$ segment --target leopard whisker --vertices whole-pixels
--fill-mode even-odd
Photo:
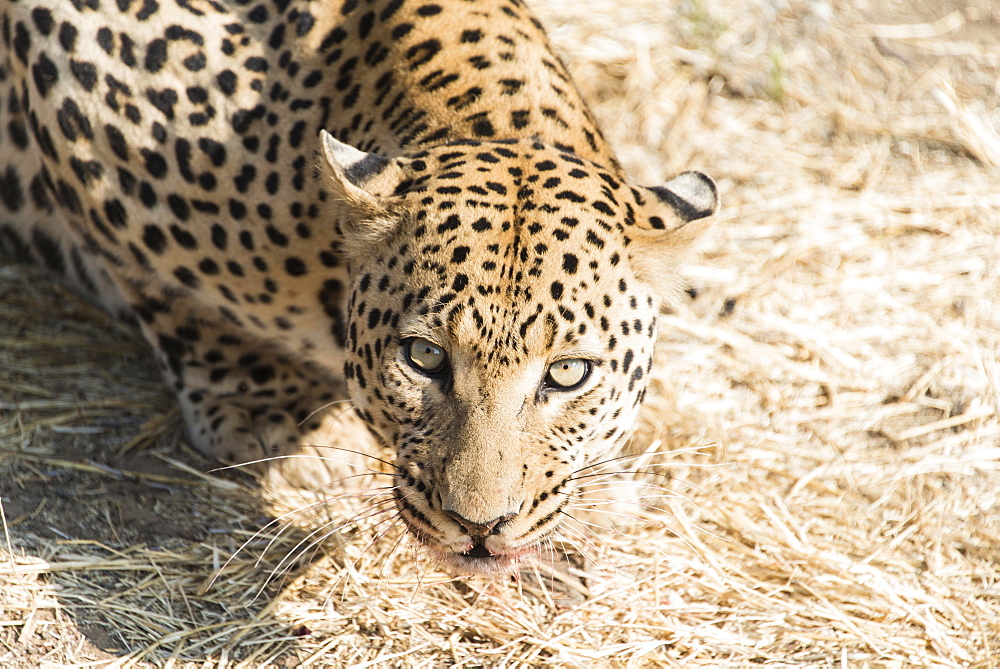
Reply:
[[[321,526],[305,536],[286,554],[272,570],[257,595],[262,593],[264,587],[275,581],[278,575],[285,576],[291,569],[293,564],[301,559],[307,552],[316,550],[330,537],[348,527],[355,525],[364,520],[387,513],[387,509],[377,509],[363,516],[356,514],[346,521],[336,525],[332,522]]]
[[[330,521],[320,526],[319,531],[335,522],[342,522],[341,529],[349,526],[357,520],[359,515],[364,512],[365,507],[376,507],[392,500],[390,493],[394,487],[388,486],[370,494],[352,516],[342,521]],[[318,507],[326,505],[335,500],[362,496],[366,491],[346,492],[341,495],[333,497],[327,497],[294,509],[271,521],[270,525],[296,515],[300,515]],[[290,525],[286,525],[268,544],[267,549],[271,546]]]
[[[666,486],[642,481],[633,481],[618,479],[610,480],[596,481],[586,485],[577,487],[578,499],[600,499],[601,493],[612,493],[616,491],[625,491],[634,490],[636,493],[635,497],[647,497],[654,493],[664,493],[686,499],[681,493]]]
[[[318,460],[356,468],[360,466],[347,460],[338,460],[329,456],[312,455],[296,453],[292,454],[268,456],[240,463],[225,465],[209,469],[207,473],[212,473],[236,469],[241,470],[254,465],[271,463],[283,460],[300,459]],[[389,476],[394,474],[369,468],[365,470],[368,474]],[[399,469],[394,465],[375,456],[368,456],[379,461],[395,469]],[[323,447],[332,449],[337,447]],[[360,451],[356,453],[366,455]]]
[[[210,471],[218,471],[251,465],[290,459],[306,459],[345,465],[354,468],[362,468],[360,464],[347,460],[341,460],[330,456],[299,453],[269,456],[243,463],[220,467]],[[334,446],[318,445],[304,443],[303,446],[317,449],[338,450],[375,460],[394,470],[399,470],[398,466],[391,462],[363,451]],[[376,469],[364,468],[365,472],[377,475],[390,475],[390,473]]]
[[[580,529],[564,524],[558,532],[560,539],[565,541],[587,559],[591,559],[592,563],[597,561],[589,558],[584,550],[581,550],[576,541],[582,542],[591,550],[595,553],[600,553],[599,547],[591,541],[587,537]],[[562,511],[572,520],[585,525],[589,525],[588,524]],[[566,532],[571,532],[575,533],[575,537],[567,536]],[[606,543],[604,548],[609,548]],[[597,539],[603,542],[603,540]]]
[[[243,542],[223,564],[218,571],[210,580],[208,586],[213,585],[217,579],[235,558],[249,546],[252,542],[261,537],[268,528],[279,524],[291,517],[297,515],[317,506],[328,503],[329,498],[311,503],[304,507],[297,507],[271,520],[252,534],[248,539]],[[259,566],[264,555],[290,526],[286,525],[280,528],[277,534],[272,537],[265,547],[262,553],[255,562],[255,566]]]
[[[538,561],[534,561],[531,565],[532,572],[547,604],[551,609],[555,609],[555,603],[552,597],[552,595],[541,574]]]
[[[351,564],[351,569],[355,569],[366,552],[374,545],[388,534],[393,528],[399,525],[394,521],[398,520],[398,513],[386,517],[373,524],[370,529],[375,530],[376,534],[365,546],[357,557]],[[346,569],[342,569],[335,580],[331,584],[332,588],[349,577],[350,571]],[[381,526],[385,526],[385,530],[378,530]],[[342,592],[342,597],[346,597],[346,592]],[[378,578],[381,579],[381,570]]]
[[[682,454],[692,454],[696,455],[707,456],[702,450],[709,445],[701,445],[674,449],[667,451],[647,451],[642,453],[626,454],[616,456],[587,464],[577,469],[572,473],[578,473],[590,469],[614,463],[657,456],[665,458],[669,456],[674,456]],[[682,463],[686,466],[689,463]]]
[[[306,444],[303,445],[318,449],[336,450],[361,456],[378,462],[398,472],[402,471],[400,467],[392,462],[367,452],[360,450],[337,446]],[[327,456],[307,456],[305,455],[301,457],[311,457],[324,460]],[[377,470],[372,470],[373,472],[384,473]],[[333,462],[340,462],[335,460]],[[354,464],[348,462],[347,464]]]
[[[597,471],[568,477],[566,481],[577,481],[592,478],[605,476],[628,475],[634,476],[639,475],[645,476],[677,478],[668,473],[656,470],[656,468],[666,467],[677,468],[682,467],[686,469],[716,467],[720,465],[712,463],[701,464],[691,463],[672,462],[659,464],[648,464],[637,468],[633,468],[606,470]],[[586,468],[583,468],[577,471],[582,471]]]
[[[331,502],[354,498],[364,498],[363,504],[370,504],[374,500],[381,496],[387,496],[396,486],[383,486],[385,487],[372,488],[364,490],[354,491],[346,491],[336,495],[330,496],[326,496],[287,512],[276,520],[283,520],[290,516],[301,514],[326,505],[330,504]]]
[[[399,512],[398,511],[379,523],[385,523],[385,528],[378,532],[362,550],[359,556],[352,565],[355,566],[363,555],[377,543],[382,541],[392,530],[398,528]],[[388,560],[383,560],[382,565],[379,570],[377,578],[381,581]],[[397,540],[396,545],[406,535],[401,533]]]
[[[599,507],[619,505],[623,504],[622,500],[597,498],[593,500],[582,501],[578,504],[571,505],[570,508],[575,509],[582,509],[600,511]],[[631,502],[646,508],[657,508],[653,505],[647,503],[643,500],[679,499],[684,499],[677,495],[671,495],[664,494],[660,495],[654,495],[644,496],[641,501]]]
[[[635,481],[636,485],[640,486],[643,491],[660,492],[665,494],[663,498],[673,498],[680,499],[695,505],[694,500],[677,490],[666,486],[646,481]],[[595,481],[577,487],[577,490],[583,493],[580,497],[587,496],[587,499],[596,492],[620,489],[617,487],[608,486],[603,488],[593,487],[608,483],[607,482]],[[669,478],[672,483],[684,483],[692,487],[697,491],[710,496],[712,493],[706,491],[694,484],[685,480],[672,477]],[[623,481],[622,487],[628,487],[633,482]],[[651,496],[644,493],[643,498]]]
[[[596,556],[592,553],[598,549],[592,542],[588,541],[579,529],[566,526],[568,527],[561,528],[569,532],[567,533],[560,532],[559,540],[564,543],[569,545],[572,549],[582,556],[586,562],[597,563]],[[553,543],[553,550],[555,550],[554,541]]]
[[[645,517],[620,511],[613,511],[605,509],[596,508],[598,505],[585,504],[587,505],[570,505],[570,510],[590,511],[601,514],[602,516],[610,519],[611,516],[628,519],[633,521],[640,520],[647,522],[658,527],[663,526],[663,524],[656,521],[651,521]],[[608,500],[603,500],[600,505],[611,505],[616,503],[620,504],[620,501]],[[612,526],[613,531],[620,535],[621,532]]]
[[[647,517],[633,516],[632,519],[641,521],[645,523],[650,523],[677,538],[695,553],[705,559],[701,552],[696,545],[689,541],[670,525],[664,522],[659,522],[653,521]],[[723,537],[693,523],[686,523],[686,525],[717,539],[728,543],[730,540]],[[608,529],[598,526],[571,515],[567,514],[575,521],[580,524],[586,526],[596,529],[602,532]],[[615,532],[617,536],[625,536],[612,522],[610,529]],[[598,509],[592,510],[604,516],[615,513],[609,511]],[[658,553],[665,555],[664,550],[650,546]],[[629,518],[629,514],[625,514],[620,513],[616,515],[619,515]],[[688,498],[681,497],[683,500]]]
[[[600,538],[602,534],[606,532],[609,528],[603,527],[592,522],[584,520],[573,515],[567,510],[565,514],[575,522],[589,530],[596,539],[609,548],[609,546]],[[617,534],[622,534],[616,528],[612,527],[611,530]]]
[[[303,425],[310,419],[319,413],[331,407],[339,404],[348,403],[353,404],[353,400],[346,398],[347,399],[335,400],[326,403],[318,407],[308,414],[307,416],[297,423],[297,427],[301,427]]]
[[[406,532],[404,527],[404,531],[400,532],[388,554],[383,561],[378,573],[378,580],[381,582],[386,566],[393,561],[400,548],[409,537],[410,535]],[[401,515],[397,512],[392,518],[392,520],[398,521]],[[383,536],[391,530],[394,525],[391,525],[386,531]]]
[[[423,585],[423,579],[426,571],[422,569],[418,571],[417,581],[411,594],[409,604],[412,605],[417,593]],[[435,559],[439,567],[441,563],[441,559]]]

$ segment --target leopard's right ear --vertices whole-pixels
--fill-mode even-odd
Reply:
[[[720,207],[719,189],[711,178],[700,172],[689,171],[682,173],[660,186],[635,190],[639,206],[634,227],[628,230],[631,240],[628,252],[639,277],[665,302],[669,303],[682,287],[679,270],[705,231],[712,225],[713,217]]]
[[[366,153],[338,140],[324,130],[320,130],[320,137],[325,164],[326,182],[333,196],[358,210],[365,215],[377,215],[387,213],[386,198],[392,195],[404,178],[402,166],[398,160],[385,157],[375,153]]]

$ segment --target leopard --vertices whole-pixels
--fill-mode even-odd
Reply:
[[[389,451],[395,520],[421,545],[460,572],[509,571],[557,535],[587,468],[622,451],[650,382],[659,313],[682,288],[681,266],[720,208],[718,188],[706,174],[690,170],[649,188],[631,183],[540,23],[521,0],[1,0],[0,13],[0,248],[6,259],[33,263],[88,295],[115,316],[136,322],[178,401],[192,446],[211,458],[233,464],[271,463],[313,450],[323,417],[343,405],[366,430],[362,452]]]

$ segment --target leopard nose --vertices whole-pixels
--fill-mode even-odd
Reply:
[[[445,513],[463,527],[471,537],[485,537],[494,532],[500,524],[513,518],[517,513],[507,514],[486,522],[480,523],[469,520],[454,511],[446,510]]]

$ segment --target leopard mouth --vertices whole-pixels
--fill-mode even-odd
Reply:
[[[461,574],[470,575],[503,576],[512,572],[522,563],[526,556],[538,553],[534,547],[522,548],[507,552],[495,552],[486,547],[482,539],[475,540],[471,548],[463,552],[459,552],[446,546],[407,522],[407,528],[420,542],[428,552],[442,563],[450,571]]]
[[[485,547],[485,545],[481,542],[477,542],[471,550],[459,554],[461,558],[474,559],[491,559],[495,558],[495,554]]]
[[[534,551],[520,551],[512,553],[493,553],[481,543],[477,543],[472,549],[463,553],[457,553],[450,551],[433,550],[434,552],[450,570],[469,575],[496,576],[505,576],[515,571],[526,555]]]
[[[466,550],[459,552],[441,543],[430,531],[431,523],[421,512],[407,503],[403,497],[397,494],[396,499],[399,515],[409,533],[418,540],[423,547],[447,569],[460,574],[497,576],[509,574],[519,566],[526,556],[536,554],[538,548],[534,546],[522,547],[508,551],[500,552],[487,548],[484,538],[473,538],[472,546]]]

